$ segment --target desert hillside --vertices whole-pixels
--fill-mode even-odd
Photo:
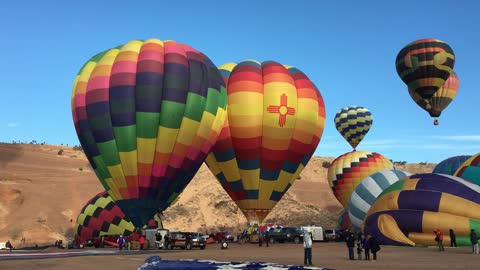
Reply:
[[[91,169],[83,152],[67,146],[28,144],[8,144],[0,143],[0,241],[12,240],[18,245],[23,236],[28,244],[52,243],[57,239],[66,239],[72,236],[74,223],[80,210],[89,199],[104,189]],[[224,228],[234,231],[241,230],[248,222],[236,205],[232,201],[204,164],[195,177],[173,205],[164,212],[163,221],[164,227],[172,229],[210,231]],[[314,157],[288,192],[272,211],[265,221],[289,225],[315,224],[331,228],[335,227],[338,214],[342,207],[331,192],[326,178],[328,170],[322,166],[322,162],[331,162],[333,158]],[[431,172],[435,164],[407,164],[396,168],[414,173],[421,172]]]

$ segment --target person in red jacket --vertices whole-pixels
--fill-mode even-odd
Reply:
[[[139,239],[140,249],[141,250],[145,249],[144,248],[145,240],[145,238],[142,234]]]
[[[436,240],[438,245],[439,251],[444,251],[443,240],[443,234],[438,227],[436,231],[434,231],[434,232],[436,236],[435,239]]]

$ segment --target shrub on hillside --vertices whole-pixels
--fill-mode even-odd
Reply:
[[[73,150],[78,151],[83,151],[83,149],[81,145],[76,146],[78,145],[74,146],[73,145]]]
[[[331,164],[331,163],[327,161],[323,161],[325,162],[322,162],[322,167],[324,168],[328,168],[326,169],[330,168]]]

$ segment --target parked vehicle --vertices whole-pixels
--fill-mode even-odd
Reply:
[[[303,225],[302,230],[306,230],[309,229],[312,234],[313,241],[323,241],[325,240],[323,228],[319,226],[304,226]]]
[[[341,231],[333,229],[326,229],[324,235],[325,241],[342,241]]]
[[[221,231],[223,232],[217,232],[214,236],[214,240],[219,243],[220,242],[224,241],[229,242],[234,242],[235,240],[235,236],[226,231]]]
[[[185,233],[188,238],[189,235],[192,246],[193,247],[198,247],[201,249],[205,249],[206,245],[206,241],[203,234],[202,233],[194,232],[187,232]]]
[[[271,232],[270,235],[270,243],[281,242],[279,243],[289,242],[293,242],[297,244],[303,242],[303,230],[299,227],[283,227],[280,231],[276,232]]]
[[[167,249],[173,249],[176,247],[183,249],[191,250],[192,249],[192,245],[191,241],[187,240],[187,235],[183,232],[177,231],[173,231],[175,232],[170,232],[169,237],[169,241],[167,244]]]

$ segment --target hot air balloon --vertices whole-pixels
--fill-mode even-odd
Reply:
[[[467,155],[463,155],[461,156],[456,156],[448,158],[442,161],[436,165],[432,172],[433,173],[441,174],[454,175],[455,173],[462,164],[472,156]]]
[[[366,135],[370,129],[373,123],[373,118],[371,113],[366,108],[358,106],[348,106],[338,111],[335,116],[334,120],[336,128],[338,131],[352,147],[355,150],[358,145]]]
[[[112,199],[107,192],[101,192],[88,201],[81,211],[77,218],[74,230],[76,235],[76,238],[80,243],[90,239],[104,235],[130,235],[135,229],[135,227],[127,216],[123,212],[120,208]]]
[[[244,213],[250,223],[261,223],[270,211],[287,191],[313,155],[322,135],[325,118],[325,106],[320,92],[304,73],[296,68],[287,66],[271,61],[261,63],[256,61],[245,61],[236,65],[230,64],[220,67],[221,72],[227,82],[228,102],[227,119],[217,142],[206,160],[207,165],[229,195]]]
[[[81,69],[74,82],[72,98],[72,112],[76,131],[87,158],[105,189],[114,200],[137,227],[143,226],[154,214],[167,208],[184,189],[201,165],[217,138],[225,118],[226,92],[220,73],[207,56],[189,46],[171,41],[163,42],[157,39],[150,39],[145,41],[135,40],[95,55]]]
[[[416,174],[408,177],[395,183],[382,192],[370,209],[365,220],[363,229],[364,233],[374,236],[381,244],[392,245],[436,245],[434,232],[438,227],[445,236],[444,240],[449,241],[448,230],[452,229],[456,232],[458,245],[470,245],[469,233],[471,229],[480,230],[480,187],[457,177],[439,174]]]
[[[480,185],[480,153],[477,154],[471,157],[462,164],[454,174],[454,176],[456,176],[474,183],[478,185]]]
[[[374,173],[384,170],[394,169],[393,165],[389,159],[378,153],[365,151],[353,151],[344,154],[336,158],[332,163],[328,170],[328,181],[335,196],[345,209],[348,210],[348,204],[351,195],[359,183],[366,177]]]
[[[384,171],[377,172],[369,176],[362,180],[352,193],[349,201],[348,212],[354,231],[359,232],[363,221],[369,209],[381,192],[397,181],[412,174],[410,173],[398,170],[382,170]]]
[[[348,212],[344,209],[342,209],[339,214],[339,216],[337,220],[337,228],[342,231],[349,230],[350,230],[352,226]]]
[[[398,74],[410,90],[414,92],[424,99],[430,99],[445,82],[449,77],[453,69],[455,61],[455,56],[453,51],[449,45],[441,40],[429,38],[415,41],[402,48],[396,58],[396,69]]]
[[[458,91],[459,87],[459,81],[456,73],[452,71],[450,76],[434,95],[425,102],[425,99],[409,88],[409,93],[411,97],[417,104],[419,106],[429,113],[431,117],[439,117],[444,109],[446,108],[455,97]],[[437,125],[438,125],[438,119],[436,121]]]

